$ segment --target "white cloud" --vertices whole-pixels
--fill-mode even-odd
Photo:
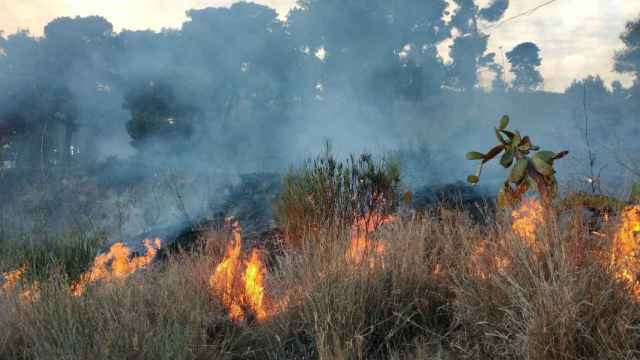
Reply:
[[[543,61],[541,70],[545,79],[545,89],[555,91],[562,91],[576,78],[580,78],[590,74],[601,74],[606,81],[621,80],[628,84],[631,80],[629,76],[613,73],[613,57],[616,50],[620,49],[623,45],[619,38],[626,23],[640,15],[640,1],[618,0],[558,0],[530,15],[513,20],[491,30],[490,50],[500,52],[499,46],[505,53],[521,42],[534,41],[541,49]],[[535,7],[545,1],[539,0],[513,0],[505,18],[519,14]]]

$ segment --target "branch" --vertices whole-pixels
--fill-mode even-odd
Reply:
[[[529,16],[531,15],[542,8],[543,8],[556,2],[558,0],[550,0],[537,6],[524,12],[518,14],[503,20],[493,25],[490,25],[486,28],[487,30],[497,28],[508,22],[512,21],[521,17]]]

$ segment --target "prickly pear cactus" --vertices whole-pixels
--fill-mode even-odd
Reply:
[[[482,153],[473,151],[466,154],[466,159],[481,161],[475,174],[468,177],[468,182],[475,185],[479,182],[484,164],[501,155],[500,164],[505,168],[510,170],[509,175],[498,195],[498,203],[499,207],[514,206],[520,202],[523,196],[528,190],[535,189],[539,192],[541,199],[545,204],[550,205],[557,192],[557,184],[555,176],[554,161],[562,158],[567,155],[569,151],[562,151],[558,153],[550,151],[540,151],[539,146],[534,146],[529,136],[522,136],[518,130],[511,131],[507,130],[510,120],[505,114],[500,120],[494,134],[500,143],[486,153]]]

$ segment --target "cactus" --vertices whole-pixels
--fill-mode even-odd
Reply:
[[[546,205],[550,205],[557,192],[557,183],[555,177],[554,161],[562,158],[567,155],[569,151],[562,151],[558,153],[550,151],[540,151],[539,146],[534,146],[529,136],[522,136],[518,130],[511,131],[507,130],[510,119],[506,114],[500,120],[494,134],[500,143],[486,153],[482,153],[473,151],[466,154],[466,159],[481,161],[475,173],[467,178],[468,182],[474,185],[479,182],[483,167],[486,163],[502,154],[500,164],[507,169],[511,169],[508,177],[501,189],[498,196],[498,203],[499,207],[514,206],[520,202],[524,194],[531,189],[536,189],[540,195],[541,199]]]

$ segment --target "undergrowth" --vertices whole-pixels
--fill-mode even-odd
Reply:
[[[66,276],[53,276],[41,284],[40,298],[29,303],[12,294],[0,295],[0,359],[208,359],[557,359],[631,359],[640,357],[640,302],[631,286],[619,278],[608,260],[612,231],[594,239],[584,224],[549,223],[539,228],[534,243],[513,234],[508,217],[498,216],[495,223],[481,226],[474,224],[464,212],[441,217],[427,216],[388,223],[369,238],[385,242],[385,254],[376,265],[351,263],[346,257],[349,233],[343,229],[325,228],[315,235],[324,241],[309,242],[301,251],[285,252],[268,274],[265,282],[270,294],[288,298],[288,306],[263,322],[232,322],[224,306],[209,287],[209,277],[222,258],[229,234],[211,233],[206,247],[192,254],[176,255],[123,281],[97,286],[78,298],[70,295]]]

